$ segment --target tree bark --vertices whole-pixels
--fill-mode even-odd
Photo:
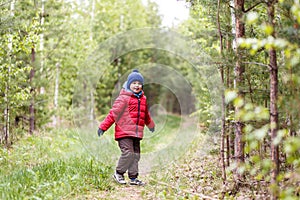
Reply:
[[[40,49],[41,59],[41,63],[40,72],[43,73],[45,63],[44,65],[44,34],[42,31],[40,34]],[[45,20],[45,0],[42,0],[41,11],[41,16],[40,23],[41,27],[43,27]]]
[[[278,69],[276,51],[273,47],[269,50],[270,64],[270,133],[272,142],[271,143],[271,157],[273,165],[271,173],[271,184],[274,185],[278,186],[277,179],[277,177],[279,173],[279,145],[274,143],[275,138],[277,137],[278,127],[278,108],[277,104],[278,98]],[[273,27],[274,31],[272,35],[275,39],[275,21],[274,23],[275,17],[274,18],[275,14],[274,6],[277,1],[275,0],[269,0],[267,4],[268,6],[267,11],[268,9],[268,18],[269,24]],[[276,188],[272,193],[271,199],[277,199],[278,197],[278,192]]]
[[[35,58],[35,51],[34,47],[32,47],[31,56],[32,69],[30,71],[30,81],[31,87],[30,92],[31,96],[31,100],[29,108],[29,116],[30,114],[29,121],[29,134],[31,134],[32,135],[35,129],[35,118],[34,101],[34,95],[35,89],[33,84],[33,80],[35,72],[34,66]]]
[[[11,60],[8,66],[7,72],[7,76],[8,76],[6,83],[5,90],[5,102],[6,106],[4,110],[4,117],[5,121],[4,130],[4,140],[7,147],[9,146],[10,128],[10,101],[9,97],[10,89],[9,90],[10,84],[10,68]]]
[[[226,165],[229,166],[230,166],[230,160],[232,157],[234,149],[234,142],[233,144],[234,139],[233,131],[232,124],[231,120],[228,120],[227,122],[228,126],[227,124],[226,144]],[[231,67],[229,66],[227,67],[226,76],[226,84],[227,88],[232,88],[233,82],[232,84],[231,73]],[[229,38],[226,42],[226,48],[228,52],[231,52],[232,48],[232,42]],[[228,110],[229,112],[234,110],[233,106],[230,104],[228,104],[226,108],[227,112]],[[235,31],[234,32],[235,34]]]
[[[54,107],[55,113],[53,119],[53,126],[56,126],[57,124],[58,119],[57,112],[58,108],[58,104],[59,88],[59,81],[60,67],[60,63],[56,63],[56,75],[55,84],[54,99]]]
[[[243,123],[239,117],[236,117],[235,121],[235,160],[237,164],[237,168],[238,167],[243,163],[244,163],[244,152],[243,129]],[[236,52],[237,60],[235,66],[235,89],[237,90],[238,94],[238,98],[244,101],[244,94],[243,90],[244,80],[244,74],[245,70],[244,66],[241,61],[242,57],[242,56],[241,52],[239,48],[236,48]],[[245,36],[245,26],[243,22],[244,0],[234,0],[235,16],[235,39],[242,38]],[[239,171],[237,169],[235,173],[237,181],[239,181],[243,179],[243,175],[237,172]],[[235,112],[236,116],[240,113],[240,111],[241,107],[239,106],[235,106]]]
[[[90,119],[90,126],[93,127],[94,119],[94,99],[93,88],[90,88],[91,92],[90,90],[90,95],[91,103],[89,119]],[[95,2],[96,4],[95,0],[92,1],[91,18],[91,24],[94,24],[95,12]],[[91,31],[90,36],[90,40],[92,45],[93,39],[93,31]]]
[[[222,171],[222,175],[223,183],[225,183],[226,179],[226,175],[225,156],[225,146],[224,148],[225,140],[226,129],[225,118],[226,107],[225,102],[225,95],[223,90],[221,95],[222,99],[222,107],[221,132],[221,139],[220,152]],[[218,4],[217,19],[218,29],[220,44],[220,53],[222,56],[223,52],[223,38],[221,30],[219,17],[220,7],[220,0],[218,0]],[[224,86],[224,68],[225,67],[221,66],[220,71],[221,76],[221,80]]]

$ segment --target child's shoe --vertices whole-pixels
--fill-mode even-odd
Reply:
[[[115,173],[113,176],[114,179],[117,183],[122,184],[126,184],[126,182],[123,175],[119,174],[116,172]]]
[[[135,179],[131,179],[130,181],[130,185],[144,186],[145,184],[145,183],[141,181],[136,178]]]

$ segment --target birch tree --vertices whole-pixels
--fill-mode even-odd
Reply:
[[[3,122],[3,134],[1,134],[1,142],[5,142],[8,147],[18,135],[26,127],[24,127],[27,122],[28,118],[27,119],[28,110],[24,111],[24,107],[28,108],[29,89],[28,84],[28,75],[31,67],[28,64],[30,52],[32,46],[32,42],[36,40],[36,34],[37,30],[35,18],[27,17],[24,12],[19,12],[27,6],[17,1],[11,1],[0,5],[4,8],[1,13],[1,17],[5,16],[7,21],[1,25],[1,37],[0,42],[2,47],[0,51],[2,59],[0,59],[1,63],[1,69],[0,67],[1,74],[0,78],[3,83],[1,86],[1,94],[5,98],[1,99],[1,110],[3,109],[3,118],[1,118],[1,122]],[[19,129],[20,123],[23,126]],[[18,12],[18,16],[14,14]],[[27,23],[19,23],[23,21]],[[5,106],[2,107],[2,102]]]
[[[4,129],[4,139],[7,146],[9,145],[10,129],[10,86],[10,79],[11,81],[10,75],[12,62],[12,58],[11,58],[13,50],[13,37],[12,30],[13,29],[9,28],[8,41],[8,55],[7,76],[5,87],[5,103],[6,107],[4,111],[5,124]],[[12,0],[10,4],[10,17],[12,17],[14,16],[14,12],[15,2],[16,1]]]

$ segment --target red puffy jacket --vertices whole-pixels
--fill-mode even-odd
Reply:
[[[105,131],[110,128],[113,123],[115,123],[115,140],[126,137],[134,137],[142,139],[143,135],[144,126],[146,125],[150,128],[154,128],[155,125],[150,115],[148,110],[146,97],[143,92],[138,99],[132,92],[122,89],[119,95],[115,101],[109,113],[99,126],[99,128]]]

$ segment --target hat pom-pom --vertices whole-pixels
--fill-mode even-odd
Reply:
[[[135,69],[131,72],[135,72],[138,73],[139,72],[138,69]]]

